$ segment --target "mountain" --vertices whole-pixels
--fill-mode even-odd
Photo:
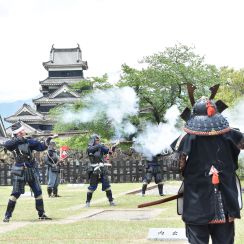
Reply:
[[[0,103],[0,114],[3,120],[4,126],[6,127],[10,126],[10,124],[4,121],[4,118],[12,115],[25,103],[32,105],[32,99],[27,99],[29,100],[19,100],[12,102],[10,102]]]

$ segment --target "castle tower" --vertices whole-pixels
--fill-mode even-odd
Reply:
[[[50,53],[50,60],[42,63],[44,67],[48,72],[48,76],[45,80],[39,81],[41,94],[40,98],[33,99],[34,108],[27,104],[23,104],[23,106],[14,114],[4,119],[10,123],[14,123],[20,120],[24,123],[33,128],[33,133],[52,130],[52,128],[55,122],[48,116],[48,112],[53,108],[59,105],[70,103],[73,103],[80,99],[81,91],[75,91],[70,89],[70,85],[78,82],[84,79],[83,71],[88,69],[87,62],[82,60],[82,53],[78,43],[77,48],[54,48],[54,44],[52,47]]]

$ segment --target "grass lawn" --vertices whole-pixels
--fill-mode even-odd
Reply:
[[[0,233],[0,243],[15,243],[117,243],[160,243],[156,241],[147,240],[147,237],[149,228],[171,227],[183,228],[184,224],[176,212],[176,201],[150,207],[150,209],[164,209],[161,213],[153,218],[142,220],[122,220],[118,219],[114,220],[97,220],[86,218],[75,219],[75,216],[88,213],[88,211],[105,210],[113,209],[114,210],[129,210],[133,209],[137,210],[137,205],[149,201],[159,200],[161,197],[154,195],[148,195],[143,198],[139,195],[123,195],[120,193],[140,188],[140,183],[126,183],[122,184],[111,184],[117,207],[110,207],[105,197],[105,193],[100,190],[100,185],[94,195],[93,200],[90,208],[83,208],[85,202],[86,196],[87,185],[61,185],[58,190],[62,198],[48,198],[46,192],[46,186],[42,186],[44,194],[44,199],[45,209],[48,216],[52,217],[54,221],[41,221],[37,220],[37,213],[34,206],[34,199],[29,196],[22,196],[18,201],[12,218],[10,223],[0,223],[0,231],[9,224],[10,231]],[[1,187],[0,194],[0,214],[3,218],[6,206],[12,187]],[[244,220],[236,220],[236,244],[244,243]],[[74,221],[67,224],[64,222],[69,216]],[[168,182],[164,183],[176,185],[180,182]],[[176,242],[163,242],[166,243],[178,243]],[[29,187],[26,187],[26,191],[29,191]],[[16,229],[10,229],[16,226]]]

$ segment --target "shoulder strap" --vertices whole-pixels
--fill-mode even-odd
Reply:
[[[187,133],[183,132],[185,133],[182,133],[180,137],[179,137],[175,146],[175,150],[177,151],[179,147],[182,140]]]
[[[54,165],[55,163],[52,157],[50,156],[49,151],[47,151],[47,155],[50,160],[51,160]]]

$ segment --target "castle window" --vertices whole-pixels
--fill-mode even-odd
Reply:
[[[81,70],[68,70],[64,71],[49,71],[49,77],[79,77],[79,76],[83,77],[83,71]]]

